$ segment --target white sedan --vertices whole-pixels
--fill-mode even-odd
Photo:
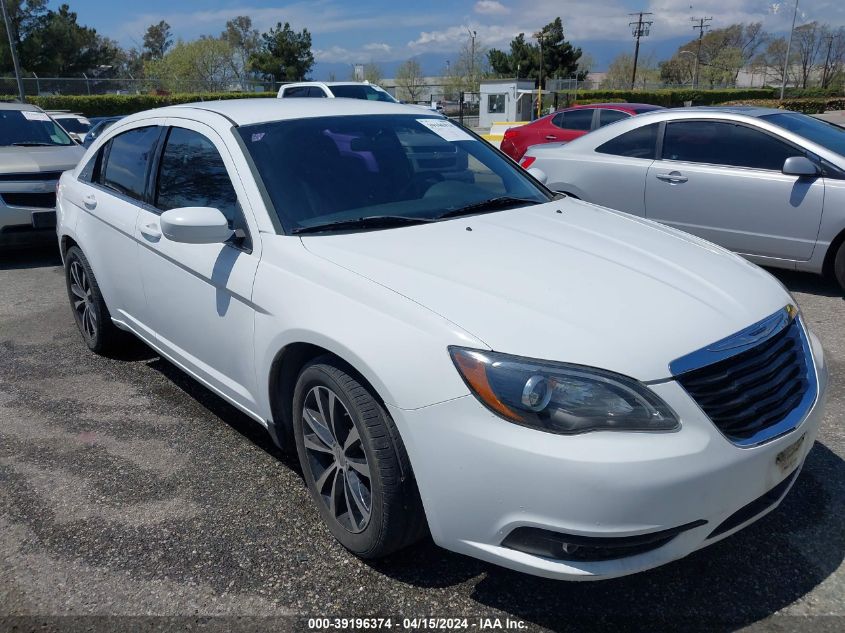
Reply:
[[[86,344],[97,353],[111,353],[129,332],[267,428],[277,443],[298,453],[307,486],[327,527],[344,546],[361,557],[380,557],[414,542],[429,529],[436,543],[446,548],[534,574],[563,579],[604,578],[628,574],[669,562],[736,532],[777,506],[795,480],[817,433],[828,378],[823,353],[784,288],[767,273],[730,253],[668,227],[552,194],[477,137],[439,116],[408,106],[360,101],[283,99],[210,102],[152,110],[122,119],[95,141],[76,170],[61,177],[58,230],[72,312]]]

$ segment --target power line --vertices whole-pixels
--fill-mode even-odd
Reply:
[[[696,61],[693,80],[693,88],[697,87],[699,78],[698,75],[698,71],[700,63],[703,34],[711,28],[709,23],[714,18],[710,17],[692,17],[689,19],[694,23],[692,28],[699,31],[696,57]]]
[[[647,12],[638,12],[629,14],[631,16],[637,16],[637,20],[629,23],[629,25],[632,29],[632,34],[636,39],[635,51],[631,84],[631,90],[635,88],[636,73],[638,61],[640,42],[640,38],[650,35],[650,28],[653,23],[651,20],[644,20],[643,17],[653,15],[653,13]]]

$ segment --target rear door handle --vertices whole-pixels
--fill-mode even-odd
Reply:
[[[145,237],[152,241],[157,241],[161,238],[162,234],[159,226],[155,223],[150,223],[145,225],[141,225],[139,230]]]
[[[92,209],[96,208],[97,204],[96,197],[92,194],[88,194],[83,198],[83,202],[84,206],[88,209]]]
[[[686,183],[689,179],[685,176],[683,176],[680,172],[674,171],[667,174],[662,174],[660,173],[656,174],[656,178],[662,181],[672,184]]]
[[[558,138],[554,135],[546,135],[545,138],[547,140],[555,140]]]

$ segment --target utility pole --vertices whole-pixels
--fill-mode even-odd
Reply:
[[[476,30],[471,30],[467,26],[467,30],[470,36],[471,44],[470,76],[470,86],[471,90],[476,91],[475,82],[475,46],[477,34]]]
[[[828,73],[829,75],[829,69],[830,57],[834,38],[833,34],[829,34],[824,37],[828,44],[824,65],[823,67],[822,84],[822,88],[826,88],[829,80]]]
[[[693,88],[697,88],[699,80],[698,71],[700,63],[701,51],[703,35],[710,27],[709,22],[712,21],[712,17],[692,17],[691,20],[694,23],[692,28],[699,31],[694,74],[693,81]]]
[[[25,101],[25,96],[15,42],[15,38],[13,34],[13,26],[9,18],[5,0],[0,0],[0,7],[2,7],[2,13],[9,41],[10,51],[12,59],[20,100],[23,104]]]
[[[787,46],[783,69],[782,82],[780,93],[780,100],[783,100],[784,96],[785,86],[787,79],[787,71],[789,63],[789,59],[791,48],[791,44],[797,15],[798,5],[798,0],[795,0],[793,18]]]
[[[653,22],[648,20],[644,21],[642,17],[653,15],[649,12],[640,12],[628,14],[632,16],[637,16],[637,21],[628,23],[632,29],[632,33],[636,40],[631,83],[631,90],[635,89],[636,75],[640,44],[640,38],[650,35],[650,28]]]
[[[537,40],[539,45],[539,51],[540,55],[539,62],[538,95],[537,110],[537,118],[540,118],[542,110],[543,71],[543,41],[544,33],[542,30],[535,33],[534,36]]]

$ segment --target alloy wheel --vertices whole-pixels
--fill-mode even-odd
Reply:
[[[370,469],[359,432],[348,410],[336,393],[325,386],[319,385],[311,388],[304,399],[302,413],[303,440],[308,462],[319,497],[339,524],[352,533],[361,533],[369,524],[372,508],[372,494]]]
[[[87,337],[94,339],[97,333],[98,319],[89,279],[84,268],[79,260],[75,260],[70,263],[70,289],[73,296],[72,303],[83,332]]]

